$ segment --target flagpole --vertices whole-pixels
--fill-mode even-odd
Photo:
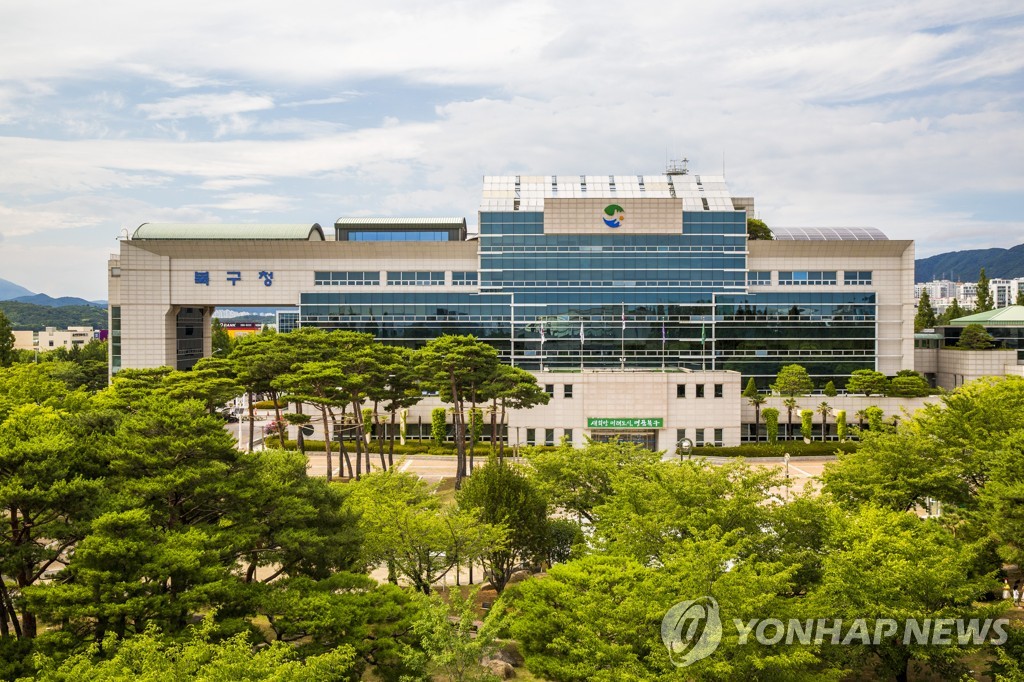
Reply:
[[[544,322],[541,322],[540,327],[540,368],[543,372],[545,368],[545,357],[544,353],[545,335]]]
[[[665,323],[663,320],[661,326],[662,345],[661,368],[663,372],[665,369],[666,341],[666,334]]]
[[[620,352],[620,369],[624,371],[625,363],[624,340],[626,325],[625,310],[624,301],[621,304],[621,319]]]
[[[581,318],[580,325],[580,368],[582,372],[584,365],[584,356],[583,358],[585,335],[583,322]]]
[[[705,350],[706,336],[705,325],[702,321],[701,337],[702,359],[702,371],[706,371],[706,355]]]

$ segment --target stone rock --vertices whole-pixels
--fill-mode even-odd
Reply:
[[[523,656],[519,651],[515,642],[502,642],[499,647],[490,657],[490,659],[503,661],[514,667],[522,667],[526,661]]]
[[[502,660],[493,659],[486,662],[485,666],[491,673],[504,680],[511,679],[517,676],[512,665]]]

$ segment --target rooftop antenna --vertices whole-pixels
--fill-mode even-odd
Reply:
[[[685,175],[689,174],[688,167],[687,169],[688,160],[685,156],[682,160],[669,160],[666,165],[665,175]]]

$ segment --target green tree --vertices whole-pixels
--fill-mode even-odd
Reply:
[[[426,604],[413,624],[413,632],[419,637],[424,655],[432,667],[442,673],[446,679],[455,682],[475,682],[496,679],[481,664],[481,660],[496,648],[495,639],[499,617],[496,612],[490,613],[478,628],[475,604],[479,588],[475,588],[463,595],[458,591],[450,591],[448,602],[435,595],[426,599]]]
[[[936,313],[931,303],[928,291],[923,289],[917,307],[914,324],[915,332],[920,332],[925,329],[933,329],[936,325]]]
[[[356,652],[351,646],[340,646],[324,653],[302,658],[290,644],[279,641],[255,650],[245,633],[239,633],[225,640],[219,640],[212,618],[208,617],[201,625],[191,628],[185,641],[178,641],[162,636],[154,626],[136,636],[121,640],[112,637],[104,646],[111,658],[98,659],[99,646],[61,661],[51,657],[43,657],[36,679],[48,682],[112,682],[129,679],[141,682],[159,682],[184,679],[269,681],[288,680],[292,682],[325,682],[350,680]]]
[[[275,422],[279,429],[279,436],[281,443],[285,440],[284,425],[278,400],[278,389],[272,385],[274,380],[286,373],[294,362],[291,348],[283,336],[272,332],[244,336],[236,342],[229,358],[234,363],[236,380],[244,387],[249,396],[249,446],[251,450],[254,437],[254,416],[252,395],[256,393],[268,393],[274,402],[275,412]]]
[[[888,394],[892,396],[909,397],[926,396],[931,394],[932,390],[923,376],[912,370],[900,370],[897,374],[890,382]]]
[[[15,340],[10,321],[2,310],[0,312],[0,368],[4,367],[8,367],[13,363],[15,354],[14,349]]]
[[[981,267],[977,284],[977,296],[975,309],[978,313],[993,310],[994,304],[989,286],[989,280],[985,272],[984,267]]]
[[[953,320],[957,319],[967,314],[967,312],[960,307],[958,300],[955,297],[952,302],[942,314],[939,320],[939,324],[948,324]]]
[[[17,638],[34,638],[37,633],[37,610],[19,598],[26,590],[38,583],[47,571],[55,568],[84,536],[104,491],[102,462],[95,449],[79,441],[69,416],[50,407],[30,403],[14,407],[0,424],[0,507],[5,514],[4,530],[0,535],[0,636],[8,637],[7,620],[9,616]]]
[[[810,441],[812,434],[813,417],[814,411],[806,409],[801,411],[800,415],[801,417],[801,434],[805,441]]]
[[[748,403],[755,408],[755,440],[759,440],[757,432],[761,419],[761,408],[768,400],[758,392],[754,380],[751,376],[743,392],[743,396],[747,399]]]
[[[821,611],[842,618],[845,623],[857,618],[867,618],[867,632],[875,632],[877,620],[887,618],[899,621],[946,618],[963,619],[992,617],[1002,606],[975,606],[977,602],[998,585],[991,575],[978,575],[975,567],[978,549],[959,540],[934,521],[923,521],[914,515],[869,506],[838,522],[831,534],[829,551],[825,557],[822,584],[810,597]],[[906,681],[911,661],[926,662],[947,679],[956,679],[967,673],[962,657],[979,647],[964,643],[954,636],[948,646],[919,645],[911,638],[909,642],[900,633],[884,637],[878,645],[864,643],[841,648],[856,661],[875,665],[879,677]]]
[[[762,413],[766,424],[767,436],[768,442],[774,445],[778,442],[779,410],[775,408],[765,408]]]
[[[201,358],[190,371],[174,371],[165,377],[163,388],[170,396],[180,399],[193,399],[202,401],[210,415],[214,414],[217,408],[242,393],[243,389],[235,377],[235,364],[226,358]]]
[[[836,420],[837,436],[840,442],[844,442],[848,439],[849,433],[845,410],[838,410],[836,413]]]
[[[327,481],[333,480],[332,438],[331,427],[333,421],[329,416],[330,407],[344,404],[347,400],[340,390],[346,378],[344,367],[337,362],[323,361],[312,361],[297,364],[288,372],[272,380],[278,390],[288,395],[291,400],[310,403],[317,407],[320,412],[327,467]],[[353,466],[346,453],[343,460],[348,470],[348,476],[354,477]]]
[[[431,410],[431,438],[435,446],[439,447],[443,446],[447,436],[447,409],[439,407]]]
[[[1024,565],[1024,542],[1020,530],[1024,521],[1024,479],[1021,474],[1024,469],[1024,429],[1013,429],[1006,437],[998,448],[993,450],[987,468],[987,479],[979,494],[979,504],[989,532],[997,543],[1000,556],[1008,563]]]
[[[225,359],[229,357],[233,349],[233,341],[227,331],[226,331],[218,318],[212,318],[211,323],[211,333],[212,355],[215,358]]]
[[[778,373],[775,381],[771,386],[772,390],[783,396],[791,397],[808,394],[813,388],[813,383],[806,369],[800,365],[792,364],[783,367]]]
[[[556,682],[633,680],[647,682],[682,678],[660,636],[659,623],[675,603],[713,596],[722,614],[745,623],[769,613],[784,620],[795,611],[782,595],[788,591],[793,574],[791,569],[780,564],[747,557],[742,544],[723,539],[684,540],[662,568],[624,556],[593,555],[552,567],[544,579],[524,581],[510,588],[500,601],[515,615],[510,624],[510,632],[520,646],[531,674]],[[773,647],[740,646],[736,629],[725,622],[721,644],[713,655],[686,667],[685,679],[710,680],[761,679],[811,679],[822,664],[812,650],[782,643]]]
[[[793,412],[801,408],[794,397],[788,397],[783,402],[787,412],[787,433],[786,435],[788,439],[793,439]]]
[[[747,218],[747,227],[748,239],[753,240],[773,240],[774,238],[770,229],[762,220],[755,218]]]
[[[365,536],[363,560],[368,567],[386,564],[392,579],[403,576],[419,591],[429,595],[432,588],[461,563],[478,560],[489,551],[497,551],[504,543],[504,531],[480,521],[474,513],[444,504],[427,483],[415,475],[390,469],[369,474],[350,485],[352,507],[360,516],[360,524]]]
[[[505,436],[498,437],[499,429],[504,432],[506,428],[506,417],[508,410],[528,409],[540,405],[546,405],[551,398],[537,382],[536,376],[525,370],[507,365],[498,365],[492,375],[485,383],[481,392],[482,399],[491,401],[491,424],[492,446],[497,439],[499,443],[498,454],[501,459],[504,455]]]
[[[827,397],[834,397],[838,394],[834,382],[830,379],[826,384],[823,389],[823,394]]]
[[[381,384],[374,397],[383,402],[385,411],[389,414],[389,438],[388,467],[394,466],[394,446],[396,434],[396,417],[398,413],[419,403],[422,399],[421,378],[417,370],[418,361],[413,350],[401,347],[379,344],[378,351],[383,371],[386,375],[386,381]]]
[[[730,533],[734,540],[760,538],[764,532],[765,516],[760,506],[768,503],[781,480],[778,471],[772,468],[755,470],[741,460],[717,466],[701,459],[658,463],[655,467],[636,469],[618,477],[614,485],[614,493],[607,502],[595,509],[595,546],[601,550],[629,556],[637,561],[666,563],[679,550],[680,542],[686,538],[699,539]]]
[[[418,635],[413,631],[423,603],[415,592],[389,584],[380,584],[368,576],[340,572],[320,581],[303,577],[286,579],[278,584],[262,586],[262,593],[256,603],[277,640],[288,642],[304,656],[350,647],[356,651],[355,664],[344,678],[349,681],[367,679],[372,665],[373,678],[386,682],[427,679]]]
[[[956,345],[957,348],[967,350],[985,350],[994,347],[994,339],[981,324],[969,324],[962,330],[959,341]]]
[[[481,521],[506,531],[506,542],[490,549],[482,558],[489,578],[496,591],[500,593],[505,587],[515,569],[521,565],[530,562],[544,552],[547,535],[547,501],[536,484],[524,473],[513,465],[502,462],[493,457],[471,477],[457,494],[459,507],[476,514]]]
[[[874,406],[870,406],[864,409],[866,420],[867,418],[869,429],[873,431],[879,432],[883,430],[883,423],[884,413],[881,408]]]
[[[445,335],[431,340],[420,351],[420,370],[427,384],[437,389],[444,401],[452,403],[455,431],[454,435],[457,453],[456,488],[461,488],[463,480],[467,474],[466,457],[466,401],[474,407],[479,397],[484,397],[483,386],[493,376],[497,366],[497,352],[493,347],[470,336]]]
[[[1024,306],[1024,289],[1019,289],[1016,298],[1015,305],[1020,306]]]
[[[861,394],[868,396],[875,395],[885,395],[889,386],[888,378],[882,373],[874,370],[866,369],[853,370],[846,387],[848,393]]]
[[[828,403],[823,401],[819,405],[815,411],[821,416],[821,438],[823,442],[826,440],[827,432],[827,417],[833,412],[832,408]]]
[[[591,523],[596,521],[595,509],[609,500],[613,492],[616,477],[636,471],[645,471],[656,465],[659,460],[659,455],[635,443],[615,441],[605,443],[589,441],[581,452],[565,443],[554,450],[527,449],[525,454],[530,463],[532,476],[543,493],[554,507],[573,514]]]

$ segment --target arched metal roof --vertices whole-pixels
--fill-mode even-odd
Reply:
[[[887,236],[876,228],[866,227],[806,227],[780,228],[772,227],[771,230],[775,240],[817,241],[867,241],[888,240]]]
[[[324,232],[319,224],[232,224],[221,223],[201,224],[171,223],[142,223],[133,234],[131,239],[155,240],[263,240],[325,241]]]

